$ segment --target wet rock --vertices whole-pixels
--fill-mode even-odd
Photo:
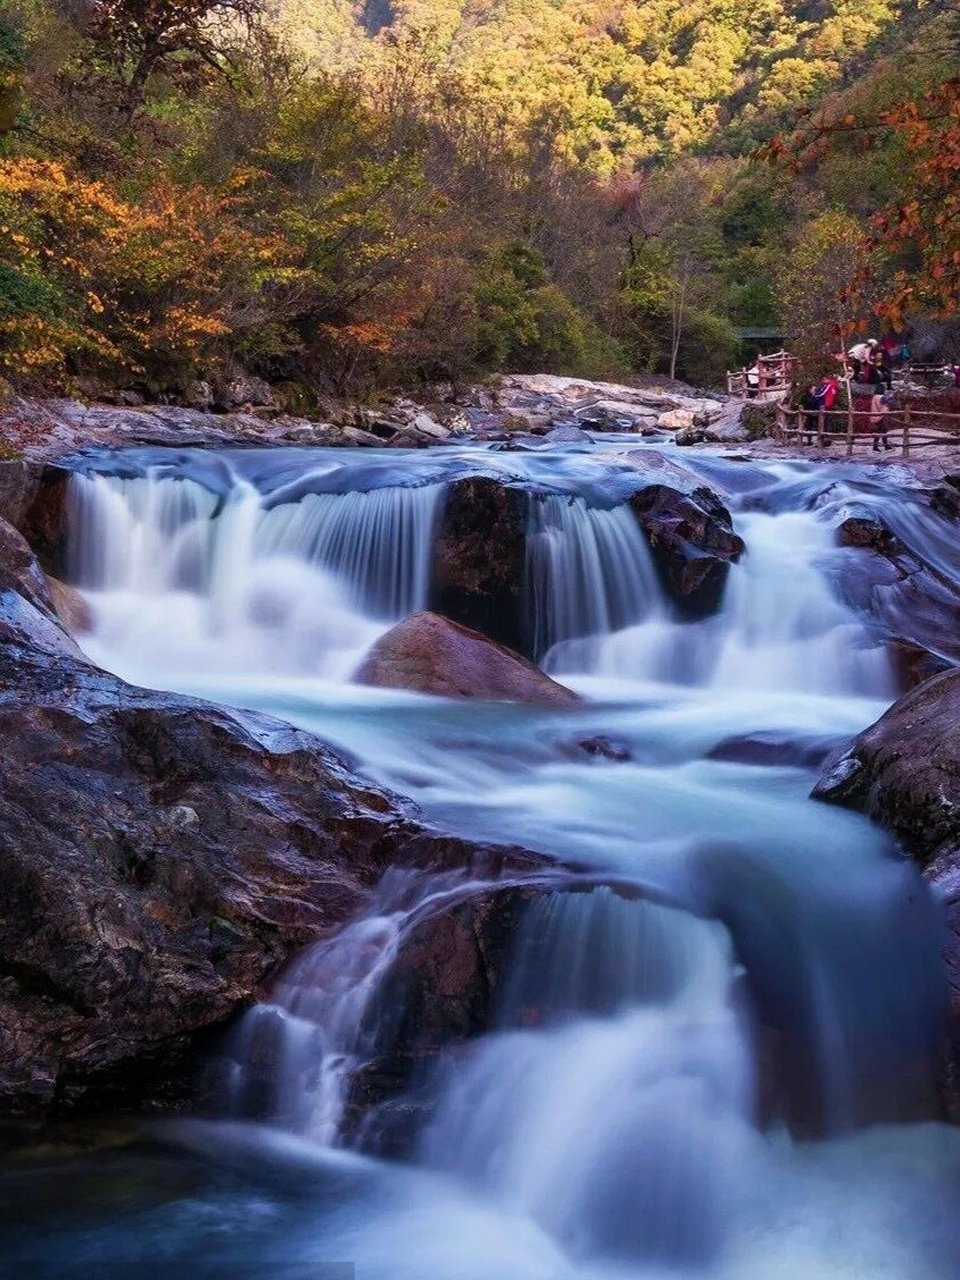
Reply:
[[[882,555],[895,556],[902,554],[905,549],[896,536],[881,520],[871,513],[865,513],[848,517],[838,526],[837,533],[839,544],[849,547],[870,549]]]
[[[41,465],[23,460],[0,461],[0,517],[8,521],[16,527],[20,528],[28,511],[33,504],[40,486],[42,471]]]
[[[54,612],[67,631],[72,634],[81,634],[91,630],[93,623],[92,611],[87,601],[77,589],[53,577],[47,577],[47,586],[50,599]]]
[[[548,444],[577,443],[590,444],[590,435],[580,427],[571,423],[567,423],[555,427],[549,431],[543,439]]]
[[[925,865],[955,846],[960,848],[960,672],[951,671],[930,679],[897,701],[877,723],[857,737],[847,750],[829,762],[812,793],[816,798],[860,809],[895,832],[911,855]]]
[[[70,477],[69,471],[53,466],[42,469],[33,499],[18,525],[23,529],[31,547],[47,570],[58,577],[64,575],[66,558],[68,489]]]
[[[695,414],[692,410],[674,409],[661,414],[657,422],[658,428],[662,430],[675,431],[692,428],[694,424]]]
[[[812,793],[815,798],[859,810],[890,829],[897,836],[906,852],[924,868],[925,877],[945,908],[947,929],[943,953],[950,993],[950,1026],[943,1092],[949,1115],[960,1121],[960,672],[953,670],[930,679],[898,700],[881,719],[827,761]]]
[[[516,651],[524,651],[523,580],[524,576],[526,500],[524,493],[482,476],[460,480],[450,486],[436,532],[429,608]]]
[[[707,753],[707,759],[758,766],[814,768],[821,764],[838,746],[836,737],[800,736],[767,732],[758,732],[725,739]]]
[[[478,633],[433,613],[420,613],[400,622],[377,641],[354,676],[355,682],[379,687],[411,690],[443,696],[517,701],[564,706],[579,703],[579,696],[555,681],[518,654]]]
[[[881,638],[885,638],[900,691],[904,691],[960,661],[960,644],[953,621],[960,609],[960,596],[955,585],[922,562],[872,509],[855,510],[838,528],[838,542],[863,554],[853,555],[842,569],[839,580],[846,602],[867,618]]]
[[[579,739],[574,745],[576,753],[619,763],[629,762],[632,758],[632,752],[627,744],[619,740],[611,738],[605,735],[595,735],[590,737]]]
[[[654,560],[666,591],[684,617],[700,618],[712,614],[720,604],[730,565],[739,559],[745,547],[742,539],[733,532],[730,514],[712,490],[702,486],[687,494],[669,485],[656,483],[641,490],[631,498],[630,504],[649,541]]]
[[[367,1150],[396,1156],[408,1153],[430,1113],[430,1103],[415,1090],[444,1050],[482,1035],[492,1027],[513,939],[526,904],[544,890],[538,886],[508,884],[478,892],[425,919],[408,934],[367,1018],[375,1037],[375,1057],[352,1079],[347,1118],[347,1133]]]

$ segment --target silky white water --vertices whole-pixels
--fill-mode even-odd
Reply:
[[[310,471],[351,491],[313,493],[298,455],[287,460],[233,462],[226,480],[172,461],[130,480],[102,474],[76,480],[71,573],[88,595],[96,626],[81,642],[97,660],[130,679],[267,710],[317,731],[373,777],[416,799],[428,821],[472,839],[515,843],[592,868],[612,886],[533,898],[514,936],[495,1013],[485,1034],[443,1051],[417,1086],[418,1117],[406,1162],[362,1155],[370,1131],[345,1125],[354,1073],[392,1047],[380,999],[409,929],[456,887],[430,880],[385,884],[369,915],[299,956],[222,1050],[222,1111],[257,1121],[187,1125],[174,1140],[231,1178],[128,1223],[73,1227],[55,1255],[24,1245],[23,1265],[54,1256],[63,1276],[104,1260],[144,1275],[189,1258],[190,1275],[326,1280],[322,1263],[349,1260],[362,1280],[780,1280],[948,1280],[960,1251],[960,1138],[933,1120],[931,1058],[943,1006],[938,913],[913,867],[894,857],[887,837],[856,815],[810,802],[807,758],[874,720],[894,692],[886,651],[869,625],[841,601],[836,576],[853,554],[834,546],[842,501],[823,502],[808,472],[730,465],[729,502],[748,554],[731,572],[719,614],[700,623],[679,622],[662,592],[644,539],[621,501],[630,469],[609,453],[479,458],[477,465],[529,488],[525,593],[536,653],[586,700],[573,710],[453,701],[354,687],[348,675],[389,622],[428,603],[431,538],[453,462],[417,454],[415,488],[403,460],[311,451]],[[814,1121],[808,1142],[787,1136],[791,1105],[767,1097],[766,1055],[785,1042],[789,1093]],[[576,743],[598,733],[617,740],[630,759],[587,757]],[[758,737],[773,754],[755,762]]]

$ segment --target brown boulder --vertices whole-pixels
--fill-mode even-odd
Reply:
[[[375,644],[354,676],[357,683],[386,688],[403,689],[449,697],[481,698],[568,706],[580,702],[578,695],[550,678],[532,663],[483,635],[433,613],[423,612],[398,623]]]
[[[713,491],[703,486],[686,493],[666,484],[656,483],[639,490],[630,500],[630,505],[648,538],[655,563],[666,591],[684,617],[700,618],[713,613],[720,604],[730,565],[739,559],[744,550],[743,540],[733,532],[730,514]]]
[[[454,482],[449,489],[436,532],[430,600],[430,609],[516,650],[524,650],[524,622],[522,604],[525,555],[526,494],[487,477],[471,477]]]
[[[80,634],[91,631],[93,623],[92,610],[83,596],[76,588],[53,577],[48,575],[47,584],[51,605],[58,618],[69,633]]]

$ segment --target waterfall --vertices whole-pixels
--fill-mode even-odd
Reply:
[[[484,1040],[464,1063],[462,1054],[445,1079],[439,1110],[423,1141],[423,1159],[486,1187],[513,1211],[530,1215],[577,1256],[629,1262],[701,1263],[719,1248],[726,1186],[734,1173],[739,1134],[745,1133],[752,1102],[750,1065],[733,998],[735,967],[723,927],[640,901],[624,902],[603,888],[593,893],[552,894],[531,909],[518,939],[497,1032]]]
[[[370,915],[345,928],[332,939],[306,949],[277,984],[268,1001],[255,1005],[243,1020],[232,1046],[227,1075],[227,1111],[239,1116],[262,1114],[281,1127],[307,1136],[324,1145],[335,1145],[340,1137],[351,1077],[373,1046],[374,1033],[363,1019],[382,979],[396,957],[403,912]]]
[[[460,845],[444,843],[440,870],[389,869],[359,917],[305,947],[229,1034],[213,1067],[226,1120],[178,1122],[193,1133],[186,1194],[112,1215],[108,1231],[129,1231],[134,1244],[115,1273],[140,1274],[147,1240],[163,1271],[244,1277],[326,1275],[325,1257],[382,1280],[611,1280],[744,1280],[771,1276],[941,1280],[955,1270],[960,1142],[934,1120],[933,1086],[946,1006],[939,908],[915,866],[895,856],[884,832],[853,812],[812,802],[803,746],[858,733],[889,692],[884,649],[831,589],[835,552],[829,512],[811,501],[815,473],[770,465],[711,461],[708,478],[734,493],[735,523],[747,546],[713,618],[680,622],[664,600],[645,537],[623,497],[637,477],[607,452],[470,454],[467,469],[527,487],[525,609],[537,656],[550,671],[583,676],[584,700],[568,708],[409,696],[350,684],[359,656],[393,621],[426,605],[435,514],[465,461],[451,445],[435,452],[293,450],[130,459],[120,475],[78,475],[71,483],[69,570],[96,615],[89,652],[125,677],[283,716],[332,744],[368,779],[411,797],[429,827],[482,847],[522,848],[548,860],[550,882],[472,882],[475,867],[449,867]],[[79,1230],[25,1231],[85,1274],[116,1259],[86,1208]],[[946,561],[949,529],[937,531],[931,553]]]
[[[810,510],[779,514],[739,513],[735,524],[747,547],[740,562],[731,566],[720,613],[704,621],[680,626],[663,613],[569,647],[552,669],[728,690],[857,695],[880,698],[894,694],[889,657],[864,624],[833,592],[822,562],[834,551],[833,528]]]
[[[532,624],[533,649],[549,670],[562,670],[569,643],[583,637],[603,636],[638,622],[659,610],[661,591],[646,542],[629,506],[622,505],[609,509],[591,507],[581,498],[558,495],[529,495],[526,534],[526,591]]]
[[[69,570],[72,580],[90,593],[97,627],[89,647],[93,655],[126,652],[132,676],[153,669],[200,671],[242,670],[346,677],[375,638],[393,622],[427,605],[434,517],[444,489],[440,484],[340,493],[307,493],[295,502],[268,503],[249,481],[236,476],[223,498],[194,481],[156,469],[138,478],[82,474],[71,478]]]

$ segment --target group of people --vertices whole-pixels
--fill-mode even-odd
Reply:
[[[874,451],[892,449],[887,433],[887,416],[896,404],[892,389],[893,373],[893,351],[872,338],[858,343],[837,357],[842,363],[851,401],[851,408],[867,417],[873,438],[872,445]],[[829,412],[835,408],[840,388],[840,378],[830,374],[818,384],[812,384],[801,399],[800,407],[804,414],[806,430],[803,437],[805,444],[812,445],[818,432],[821,411],[826,415],[824,426],[829,434],[841,431],[840,420]],[[831,442],[828,434],[822,442],[828,446]]]

